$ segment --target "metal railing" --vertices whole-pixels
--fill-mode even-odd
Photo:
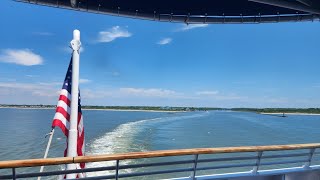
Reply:
[[[189,172],[190,176],[182,177],[177,179],[201,179],[201,175],[197,175],[200,171],[226,169],[230,168],[234,169],[247,167],[251,170],[237,173],[247,173],[247,175],[256,176],[263,174],[264,170],[259,170],[265,166],[273,166],[268,170],[268,174],[276,175],[283,174],[287,171],[293,172],[306,171],[320,169],[320,164],[311,165],[315,155],[320,154],[315,150],[320,148],[320,144],[296,144],[294,145],[251,146],[216,148],[182,149],[178,150],[170,150],[143,152],[138,152],[118,154],[75,157],[50,158],[46,159],[34,159],[6,161],[0,161],[0,169],[11,169],[12,173],[7,175],[0,175],[0,179],[18,179],[36,177],[52,176],[69,174],[95,172],[103,171],[114,172],[112,174],[83,178],[81,179],[115,179],[144,176],[159,175],[174,173]],[[77,163],[103,162],[104,161],[111,161],[116,163],[112,166],[94,167],[84,169],[70,170],[61,170],[45,172],[27,173],[16,173],[17,168],[30,167],[36,167],[54,165],[59,165]],[[129,159],[147,159],[148,163],[142,163],[120,164],[124,161]],[[276,169],[274,165],[293,164],[300,164],[300,167],[290,167],[294,169]],[[156,159],[160,157],[172,158],[174,159],[158,162]],[[211,180],[222,175],[216,176],[211,172],[205,176],[210,176]],[[145,170],[138,172],[139,168],[154,168],[147,171]],[[133,170],[132,172],[120,172],[128,169]],[[181,165],[185,165],[189,167],[180,168]],[[185,156],[189,159],[180,159]],[[192,156],[191,160],[189,156]],[[169,167],[165,169],[162,168]]]

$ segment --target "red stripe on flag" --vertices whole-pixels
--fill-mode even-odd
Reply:
[[[77,118],[77,123],[79,126],[80,121],[82,117],[82,113],[80,112],[78,112],[78,118],[77,116],[78,120]]]
[[[82,149],[84,145],[84,130],[83,130],[81,135],[82,136],[78,137],[77,144],[77,150],[78,156],[84,156],[83,151],[82,153]],[[85,168],[85,163],[80,163],[80,166],[82,169]]]
[[[70,108],[71,101],[68,99],[69,98],[64,95],[60,95],[59,100],[60,100],[64,101]]]
[[[77,150],[78,156],[84,156],[84,152],[82,152],[82,151],[84,144],[84,127],[82,127],[82,131],[80,135],[79,132],[79,125],[82,118],[82,113],[80,112],[78,112],[78,133],[77,146]],[[85,163],[80,163],[80,166],[82,169],[85,168]]]
[[[66,119],[69,123],[70,121],[70,116],[66,110],[62,107],[58,106],[56,109],[56,112],[58,112],[62,114]]]
[[[52,124],[52,128],[56,127],[56,126],[61,128],[62,132],[64,133],[67,138],[68,136],[68,131],[69,131],[66,126],[62,123],[62,121],[58,119],[54,119]]]

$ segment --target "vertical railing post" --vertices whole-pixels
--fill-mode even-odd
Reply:
[[[315,151],[315,148],[312,149],[311,148],[309,153],[307,162],[305,163],[303,167],[305,168],[309,168],[311,164],[312,159]]]
[[[12,179],[15,180],[16,180],[16,172],[15,168],[12,168]]]
[[[258,151],[257,156],[256,167],[255,165],[252,171],[253,174],[256,174],[258,172],[260,164],[261,159],[263,152],[264,151]]]
[[[193,171],[191,175],[191,180],[196,180],[196,176],[195,178],[196,174],[197,167],[198,157],[200,155],[197,154],[195,155],[194,156],[194,162],[193,167]]]
[[[115,179],[118,180],[119,176],[119,160],[116,160],[116,170]]]

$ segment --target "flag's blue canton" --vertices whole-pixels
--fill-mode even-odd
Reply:
[[[62,87],[62,89],[66,89],[69,93],[70,94],[71,94],[72,76],[72,59],[71,59],[68,69],[67,73],[65,77],[64,83]]]
[[[68,69],[67,73],[65,77],[64,83],[62,87],[62,89],[66,89],[69,93],[70,94],[71,94],[72,80],[72,57],[68,68]],[[79,88],[79,93],[78,97],[79,95],[78,108],[78,112],[82,113],[81,108],[81,101],[80,90]]]

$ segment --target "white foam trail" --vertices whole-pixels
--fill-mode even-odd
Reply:
[[[154,123],[166,121],[180,120],[185,119],[189,119],[198,117],[207,116],[209,113],[200,113],[202,114],[197,114],[181,116],[176,116],[162,117],[137,121],[119,125],[118,127],[111,132],[108,132],[104,135],[94,140],[89,146],[90,147],[88,152],[85,153],[88,155],[107,154],[111,154],[127,152],[148,151],[144,147],[138,146],[134,142],[138,140],[135,137],[140,133],[145,131],[148,128],[144,125],[148,125],[150,123]],[[114,161],[107,161],[105,162],[100,162],[88,163],[86,167],[96,167],[109,166],[113,166],[117,163]],[[92,176],[109,175],[114,174],[114,171],[101,171],[97,172],[87,173],[87,176]],[[132,160],[122,160],[120,165],[127,164],[133,164]],[[122,171],[125,173],[131,173],[130,169]]]

